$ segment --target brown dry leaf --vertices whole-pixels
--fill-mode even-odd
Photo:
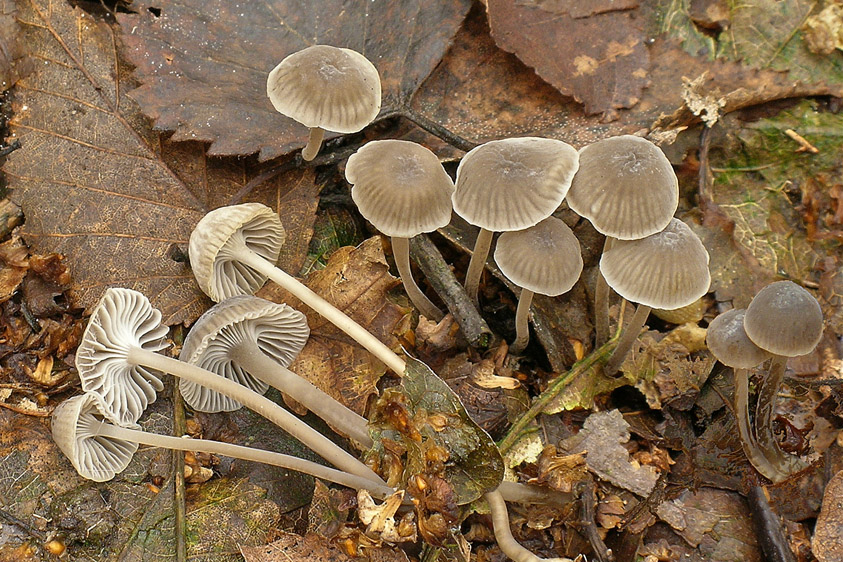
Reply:
[[[25,56],[25,51],[20,40],[20,29],[14,15],[14,3],[3,1],[0,5],[0,92],[7,90],[13,86],[18,79],[30,69],[31,65]]]
[[[0,245],[0,302],[4,302],[10,298],[18,288],[26,275],[29,268],[28,249],[18,235],[13,237]]]
[[[583,105],[587,115],[603,114],[605,118],[614,118],[617,109],[632,107],[639,101],[642,89],[647,85],[650,62],[641,20],[635,12],[637,1],[584,3],[567,0],[540,0],[529,2],[517,2],[513,0],[489,0],[487,7],[492,37],[503,50],[514,53],[528,66],[535,68],[537,74],[565,95],[571,96]],[[590,11],[581,11],[585,5]]]
[[[600,478],[615,485],[630,491],[640,496],[647,496],[652,490],[658,478],[658,472],[651,466],[642,466],[636,461],[630,460],[628,451],[622,444],[629,441],[630,436],[628,424],[619,410],[593,413],[587,418],[580,433],[561,442],[559,447],[570,454],[586,452],[586,463],[589,469]]]
[[[311,273],[304,282],[307,286],[345,313],[391,347],[398,347],[391,330],[408,311],[387,300],[386,293],[400,282],[389,273],[379,237],[372,237],[356,248],[344,247],[332,254],[325,269]],[[308,342],[290,368],[356,412],[364,413],[368,397],[377,392],[376,383],[386,370],[384,366],[351,338],[274,284],[269,284],[258,295],[276,302],[284,302],[305,312],[311,332]]]
[[[350,556],[343,550],[318,535],[309,533],[303,537],[295,534],[282,531],[278,540],[265,546],[253,547],[240,546],[240,550],[246,562],[353,562],[361,558]],[[364,557],[373,562],[408,562],[408,558],[404,552],[398,549],[386,548],[367,548],[362,553]]]
[[[575,483],[585,480],[587,471],[586,460],[586,452],[584,451],[570,455],[558,454],[555,446],[549,445],[542,450],[537,462],[538,473],[537,482],[548,485],[552,489],[562,492],[571,492]]]
[[[824,491],[821,511],[817,519],[814,536],[812,540],[812,549],[819,562],[830,562],[843,560],[843,472],[839,472],[831,478]]]
[[[70,293],[72,306],[91,306],[108,286],[118,285],[145,292],[170,324],[194,320],[208,305],[185,262],[176,260],[174,249],[185,250],[192,227],[209,210],[223,204],[261,170],[254,161],[208,160],[200,143],[173,143],[162,141],[141,116],[138,106],[126,96],[128,69],[117,55],[115,30],[64,3],[45,0],[20,0],[16,14],[33,57],[42,61],[35,73],[19,81],[13,101],[14,118],[10,123],[11,132],[24,146],[10,155],[4,169],[15,199],[28,217],[22,234],[35,251],[64,253],[74,280]],[[285,226],[295,233],[298,255],[285,257],[282,265],[295,270],[303,261],[315,211],[317,189],[311,171],[294,171],[272,179],[251,197],[279,209]]]
[[[292,3],[281,0],[235,4],[229,2],[196,0],[185,2],[133,2],[134,14],[121,14],[118,18],[124,32],[124,42],[141,86],[131,94],[160,130],[174,131],[174,140],[198,140],[211,142],[210,155],[243,155],[258,152],[261,161],[273,158],[305,145],[308,129],[275,111],[266,96],[266,79],[270,70],[287,55],[313,44],[325,44],[357,50],[372,60],[381,75],[383,91],[382,116],[400,113],[416,90],[440,60],[470,6],[469,0],[397,1],[375,5],[368,0],[354,0],[338,5],[330,0]]]

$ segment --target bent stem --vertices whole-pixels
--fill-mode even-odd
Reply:
[[[634,314],[629,323],[624,329],[615,349],[604,367],[604,374],[607,376],[615,376],[628,353],[631,349],[646,321],[652,307],[639,304]]]
[[[308,142],[302,151],[302,159],[309,162],[313,160],[318,154],[322,144],[324,136],[324,130],[318,126],[310,129]]]
[[[91,428],[92,436],[103,436],[137,443],[150,446],[175,450],[201,452],[263,463],[308,474],[321,479],[355,489],[365,489],[380,497],[387,497],[395,491],[388,486],[357,475],[351,474],[289,455],[222,442],[208,440],[185,438],[157,434],[120,427],[102,421],[99,425]]]
[[[256,342],[248,341],[235,346],[229,354],[233,362],[253,376],[286,394],[304,406],[327,423],[338,432],[352,439],[368,450],[374,443],[368,433],[367,420],[354,412],[302,377],[278,363],[261,351]]]
[[[493,232],[485,229],[481,228],[478,234],[466,274],[464,286],[468,295],[475,305],[479,307],[478,293],[480,280],[482,275],[491,246]]]
[[[232,245],[231,257],[238,260],[257,271],[291,293],[305,304],[352,338],[400,376],[404,374],[406,363],[393,351],[369,332],[345,314],[297,280],[282,270],[278,268],[248,248],[241,236],[240,243]]]
[[[808,465],[797,457],[781,450],[773,429],[773,423],[776,399],[785,375],[786,357],[774,355],[771,360],[768,374],[764,379],[758,392],[754,425],[757,442],[768,460],[783,476],[777,480],[771,477],[775,483],[785,479],[791,474],[804,468]]]
[[[515,562],[540,562],[546,560],[550,560],[571,562],[570,559],[564,558],[544,559],[539,557],[519,544],[514,538],[511,532],[509,518],[505,502],[499,491],[495,490],[487,493],[484,496],[490,508],[494,534],[499,547],[503,553]]]
[[[749,373],[747,369],[736,369],[734,371],[734,384],[735,390],[734,399],[735,415],[742,448],[748,460],[760,474],[774,482],[781,481],[787,477],[788,473],[782,473],[779,467],[769,461],[764,452],[759,446],[751,427],[749,408]]]
[[[609,302],[610,288],[598,266],[597,278],[595,290],[594,310],[595,318],[595,347],[600,347],[608,340],[610,335],[609,320]],[[603,253],[606,253],[612,246],[615,239],[611,237],[607,236],[604,242]]]
[[[510,347],[510,353],[521,353],[526,347],[529,342],[530,335],[529,328],[529,316],[531,304],[534,294],[534,292],[526,288],[522,288],[517,307],[515,320],[516,328],[516,338]]]
[[[385,484],[376,473],[361,462],[286,410],[265,397],[231,380],[191,364],[161,355],[137,346],[131,346],[126,355],[126,361],[132,365],[148,367],[195,383],[234,399],[279,426],[327,461],[342,470],[369,480]]]
[[[409,259],[409,239],[401,237],[391,237],[391,241],[395,260],[399,275],[406,291],[411,301],[423,316],[438,323],[444,317],[444,313],[434,304],[430,300],[421,290],[416,283],[413,277]]]

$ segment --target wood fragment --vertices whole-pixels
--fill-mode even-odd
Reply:
[[[792,129],[786,129],[785,134],[800,145],[796,152],[799,153],[804,152],[808,152],[812,154],[818,154],[819,150],[807,140]]]

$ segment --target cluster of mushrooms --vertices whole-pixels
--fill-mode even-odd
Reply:
[[[294,309],[252,296],[270,279],[350,336],[400,377],[407,361],[339,310],[275,265],[286,234],[276,213],[261,204],[249,203],[216,209],[200,220],[189,241],[190,262],[199,286],[216,303],[191,328],[177,360],[161,354],[167,329],[144,295],[127,289],[109,289],[93,312],[77,353],[77,366],[85,394],[63,402],[53,413],[53,437],[83,477],[105,482],[126,467],[139,444],[218,454],[282,466],[385,498],[396,492],[375,471],[262,395],[270,386],[280,389],[365,450],[373,446],[366,420],[287,368],[310,335],[304,315]],[[529,339],[528,316],[533,293],[555,296],[572,289],[584,268],[579,244],[570,227],[552,215],[564,201],[606,237],[594,304],[598,346],[609,340],[608,304],[609,288],[638,306],[602,370],[608,375],[616,373],[652,309],[675,310],[696,303],[709,289],[708,253],[688,225],[673,217],[678,205],[678,181],[666,156],[651,142],[631,135],[599,141],[578,151],[562,141],[542,138],[513,138],[484,143],[463,156],[453,183],[434,153],[415,143],[396,140],[370,141],[349,158],[345,172],[361,214],[391,240],[396,264],[408,296],[421,314],[438,322],[444,313],[417,287],[411,273],[407,241],[412,237],[447,225],[453,211],[481,229],[464,282],[467,293],[476,302],[479,282],[496,232],[500,232],[493,258],[503,273],[522,289],[516,314],[517,334],[511,350],[521,352]],[[709,345],[719,360],[736,369],[736,411],[747,457],[761,473],[776,482],[799,469],[802,461],[779,450],[772,428],[773,403],[784,373],[785,357],[810,352],[822,333],[822,315],[814,297],[793,283],[783,281],[763,289],[747,310],[720,315],[710,326]],[[374,119],[380,108],[380,81],[375,67],[358,52],[316,45],[289,56],[269,74],[267,91],[275,108],[311,128],[311,141],[302,154],[306,161],[316,156],[325,130],[346,133],[359,130]],[[301,441],[335,468],[276,453],[212,441],[164,436],[140,431],[136,422],[163,387],[157,372],[178,376],[184,401],[196,412],[232,411],[245,404]],[[544,491],[530,486],[505,482],[485,495],[491,509],[495,534],[504,553],[517,562],[541,560],[512,539],[504,501],[543,502]],[[769,378],[759,394],[753,432],[750,426],[747,370],[769,358]],[[770,318],[771,311],[779,311],[787,321]],[[800,337],[784,330],[796,324]],[[793,321],[797,308],[807,320]]]

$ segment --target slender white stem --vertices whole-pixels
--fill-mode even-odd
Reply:
[[[609,320],[609,303],[610,287],[598,267],[595,291],[594,311],[595,317],[595,348],[600,347],[608,341],[610,335]],[[612,246],[615,239],[611,237],[607,236],[604,242],[603,253],[606,253]]]
[[[302,151],[302,159],[306,161],[311,161],[316,157],[320,150],[324,136],[324,129],[317,127],[310,129],[309,138],[308,142]]]
[[[406,291],[411,301],[421,314],[429,319],[439,322],[444,316],[443,312],[434,304],[430,300],[421,290],[416,283],[413,277],[409,259],[409,239],[400,237],[391,237],[391,241],[395,260],[399,275]]]
[[[537,556],[518,543],[514,538],[511,531],[506,505],[504,500],[499,491],[496,490],[491,492],[486,493],[484,497],[489,505],[491,513],[494,534],[499,547],[503,553],[515,562],[539,562],[543,561],[572,562],[567,558],[562,558],[544,559]]]
[[[648,316],[652,308],[645,305],[639,304],[632,318],[625,328],[617,343],[615,350],[604,367],[604,374],[608,376],[614,376],[618,371],[626,356],[632,347],[645,323]]]
[[[299,375],[279,364],[260,350],[255,342],[249,341],[240,344],[231,349],[229,356],[233,362],[256,378],[285,393],[324,420],[338,432],[354,440],[367,449],[373,447],[373,442],[368,433],[367,420],[346,407],[335,399]]]
[[[529,316],[531,304],[534,294],[534,292],[526,288],[522,288],[517,307],[515,320],[516,328],[516,338],[510,348],[511,353],[519,353],[523,351],[529,342],[530,335],[529,328]]]
[[[294,278],[252,251],[247,249],[244,244],[242,251],[237,255],[242,262],[270,279],[293,295],[348,335],[371,353],[397,374],[403,375],[406,367],[406,362],[387,346],[345,314]]]
[[[739,431],[741,446],[747,458],[756,470],[765,477],[775,482],[783,480],[789,475],[783,472],[774,464],[769,461],[758,444],[751,427],[749,408],[749,396],[748,369],[736,369],[734,371],[734,383],[735,389],[734,402],[736,421]]]
[[[477,307],[479,306],[478,293],[480,280],[482,275],[491,246],[493,232],[485,229],[481,228],[478,234],[475,245],[465,278],[465,288],[468,295]]]
[[[527,504],[533,504],[556,505],[563,506],[570,503],[576,499],[572,493],[565,493],[550,489],[538,486],[507,481],[502,481],[497,490],[505,501]]]
[[[222,442],[209,440],[174,437],[125,428],[102,422],[93,432],[94,434],[151,446],[175,450],[201,452],[220,455],[272,465],[308,474],[321,479],[355,489],[365,489],[380,497],[385,497],[393,493],[393,489],[383,484],[289,455]]]
[[[376,482],[384,483],[377,474],[364,464],[283,408],[265,397],[231,380],[191,364],[161,355],[133,345],[128,351],[126,359],[131,364],[152,368],[198,384],[227,396],[241,403],[276,424],[327,461],[342,470]]]

